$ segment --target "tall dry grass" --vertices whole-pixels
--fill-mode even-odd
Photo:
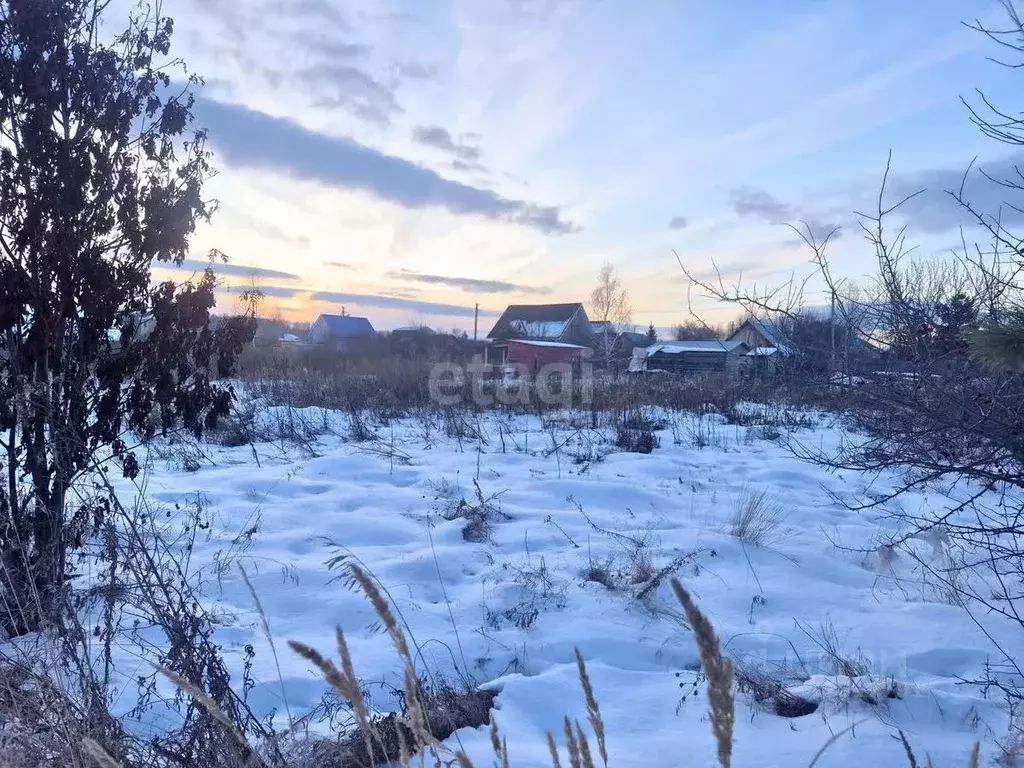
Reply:
[[[769,547],[779,539],[787,514],[786,508],[765,489],[757,490],[747,489],[740,498],[730,521],[729,530],[730,534],[744,542],[756,546]]]

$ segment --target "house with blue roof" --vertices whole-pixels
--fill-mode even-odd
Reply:
[[[362,341],[376,337],[376,332],[372,325],[367,318],[347,315],[339,315],[321,314],[311,326],[308,337],[309,343],[328,345],[340,351],[348,351],[355,345]]]

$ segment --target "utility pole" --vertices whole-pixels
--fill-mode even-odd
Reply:
[[[479,304],[475,302],[474,315],[474,329],[473,340],[476,341],[478,333],[478,322]]]

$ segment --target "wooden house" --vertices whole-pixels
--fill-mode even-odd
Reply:
[[[593,337],[585,309],[581,303],[536,305],[509,305],[501,315],[488,335],[488,343],[485,349],[485,362],[496,366],[520,364],[532,369],[551,363],[576,363],[592,353]]]
[[[748,318],[725,339],[726,342],[740,341],[746,344],[750,351],[757,357],[769,357],[777,355],[788,356],[791,350],[784,340],[785,336],[778,324],[768,321],[755,318]]]

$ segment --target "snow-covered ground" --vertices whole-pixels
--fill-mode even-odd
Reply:
[[[310,451],[280,443],[258,444],[259,467],[250,447],[203,446],[208,458],[188,472],[171,459],[153,457],[144,491],[152,504],[170,509],[200,498],[214,521],[190,555],[197,565],[229,553],[244,566],[262,602],[280,659],[280,675],[249,591],[233,567],[208,582],[208,599],[222,618],[216,636],[239,680],[247,643],[255,648],[255,687],[248,698],[258,711],[301,716],[319,705],[326,686],[311,666],[286,648],[290,638],[332,653],[335,623],[344,626],[362,683],[380,709],[393,705],[392,688],[401,688],[400,665],[365,599],[325,564],[340,554],[362,564],[387,591],[417,647],[422,668],[450,680],[468,679],[498,690],[496,715],[516,767],[550,765],[544,733],[560,733],[563,715],[587,721],[572,652],[582,649],[606,723],[611,766],[712,766],[715,761],[696,649],[666,582],[649,589],[651,575],[671,566],[714,623],[729,654],[751,667],[770,671],[821,706],[810,716],[788,719],[766,711],[744,693],[738,696],[735,766],[805,766],[832,734],[865,720],[828,749],[818,766],[903,765],[903,748],[892,736],[901,727],[922,758],[927,750],[936,766],[962,766],[976,738],[990,758],[1007,722],[999,699],[958,681],[980,675],[993,646],[963,609],[945,600],[909,558],[864,555],[896,524],[881,511],[852,513],[835,501],[897,480],[828,472],[792,456],[784,440],[829,448],[842,434],[832,417],[816,415],[816,425],[770,441],[758,426],[725,425],[721,416],[672,415],[651,455],[615,451],[610,430],[586,430],[587,414],[566,414],[554,425],[537,417],[485,415],[464,425],[483,435],[447,436],[442,420],[402,419],[375,426],[379,442],[347,442],[345,414],[306,412],[306,419],[334,429],[313,438]],[[729,532],[737,506],[763,490],[784,515],[781,527],[762,545],[742,542]],[[481,766],[493,762],[487,730],[462,729],[453,739]],[[489,530],[446,518],[479,504],[482,497],[493,514]],[[843,675],[820,645],[830,643],[860,668],[856,679]],[[899,504],[941,506],[947,501],[939,493],[906,495]],[[1011,649],[1022,640],[996,622],[989,629]],[[943,558],[942,545],[922,543],[926,557]]]

